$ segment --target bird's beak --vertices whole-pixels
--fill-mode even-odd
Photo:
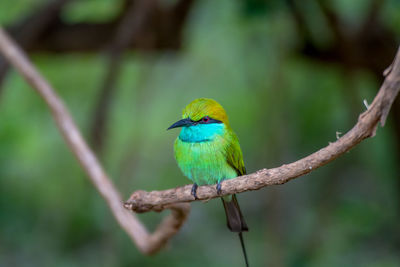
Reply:
[[[193,121],[191,119],[187,118],[180,120],[171,125],[167,130],[169,130],[175,128],[181,127],[188,126],[193,124]]]

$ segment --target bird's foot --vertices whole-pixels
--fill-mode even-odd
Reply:
[[[222,193],[222,187],[221,182],[225,179],[221,179],[223,180],[218,181],[216,188],[217,189],[217,193],[218,195]]]
[[[193,195],[196,201],[198,199],[197,195],[197,191],[198,185],[195,183],[194,183],[191,190],[191,195]]]

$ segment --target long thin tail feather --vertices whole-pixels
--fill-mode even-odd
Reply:
[[[242,250],[243,252],[246,265],[246,267],[250,267],[249,266],[247,255],[245,246],[242,233],[243,232],[239,232],[238,234],[240,239]]]
[[[226,215],[227,223],[228,228],[233,232],[237,232],[239,236],[243,253],[244,255],[245,262],[247,267],[249,266],[247,255],[243,238],[242,233],[242,232],[247,231],[248,231],[248,228],[246,223],[241,212],[238,202],[235,195],[233,195],[228,198],[221,198],[223,203]]]

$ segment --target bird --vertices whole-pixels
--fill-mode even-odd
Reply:
[[[174,152],[176,161],[183,174],[193,182],[191,194],[197,200],[197,187],[203,185],[216,185],[216,189],[219,195],[222,191],[222,182],[227,179],[231,179],[246,174],[243,157],[238,138],[230,126],[227,114],[223,107],[215,100],[207,98],[200,98],[192,101],[183,109],[182,115],[182,119],[172,124],[167,130],[175,128],[182,128],[179,135],[176,139],[174,145]],[[249,230],[241,211],[235,194],[221,197],[226,216],[227,225],[230,231],[238,233],[240,240],[246,266],[248,266],[248,260],[242,233]]]

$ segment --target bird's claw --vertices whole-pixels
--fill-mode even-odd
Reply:
[[[191,190],[191,195],[193,195],[196,201],[198,199],[197,195],[197,191],[198,185],[195,183],[194,183]]]
[[[218,181],[216,188],[217,192],[218,195],[222,193],[222,189],[221,182],[223,181]]]

